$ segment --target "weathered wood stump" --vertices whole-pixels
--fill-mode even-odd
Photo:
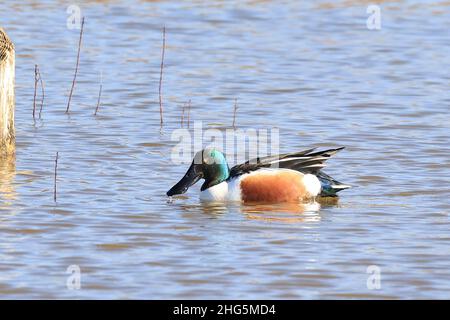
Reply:
[[[14,121],[15,99],[15,52],[13,44],[2,28],[0,28],[0,156],[14,154],[15,150],[15,134]]]

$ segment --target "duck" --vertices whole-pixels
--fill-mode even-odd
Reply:
[[[317,151],[313,148],[297,152],[255,158],[234,166],[230,170],[225,156],[221,151],[215,148],[206,148],[196,153],[190,166],[185,174],[166,194],[170,197],[186,193],[188,189],[200,180],[204,180],[200,190],[200,201],[219,202],[238,201],[246,203],[271,203],[315,201],[316,197],[336,197],[339,191],[350,188],[350,186],[339,182],[322,171],[325,166],[325,161],[345,147]]]

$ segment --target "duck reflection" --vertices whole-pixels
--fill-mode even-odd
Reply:
[[[266,204],[259,204],[255,203],[251,204],[244,204],[241,208],[242,212],[246,215],[248,219],[256,220],[273,221],[287,222],[291,223],[320,221],[319,211],[321,206],[318,202],[305,203],[295,202],[286,202],[288,203]]]
[[[324,207],[334,206],[338,204],[338,197],[318,197],[315,202],[305,203],[298,202],[270,203],[252,203],[230,202],[205,202],[201,201],[197,204],[183,204],[178,208],[187,213],[198,212],[199,209],[204,214],[217,218],[231,212],[239,212],[245,214],[248,219],[270,221],[277,221],[297,223],[298,222],[311,222],[320,221],[321,217],[319,213],[320,209]],[[185,195],[184,200],[188,199]]]
[[[225,214],[230,211],[232,211],[234,206],[238,208],[239,206],[236,204],[231,203],[229,204],[218,202],[200,202],[200,205],[203,213],[211,215],[217,217],[221,215]]]
[[[205,214],[210,215],[213,217],[220,217],[218,216],[228,213],[231,209],[233,205],[239,208],[239,204],[234,204],[219,202],[204,202],[200,201],[200,203],[193,204],[183,203],[178,203],[177,200],[186,200],[189,198],[186,196],[177,196],[176,199],[171,199],[167,202],[173,204],[178,204],[178,208],[184,213],[198,213],[199,211]]]
[[[13,182],[15,178],[16,172],[15,159],[15,155],[11,156],[0,156],[0,205],[16,199],[17,195],[15,191]]]
[[[316,201],[321,204],[322,208],[323,207],[337,206],[339,201],[339,197],[320,197],[320,196],[316,198]]]

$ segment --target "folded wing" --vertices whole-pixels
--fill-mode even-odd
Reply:
[[[339,191],[350,187],[339,182],[320,170],[325,167],[325,161],[344,148],[343,146],[339,148],[329,149],[321,151],[315,152],[315,148],[293,153],[287,153],[278,155],[252,159],[242,164],[237,165],[231,168],[230,173],[230,179],[237,176],[264,168],[280,168],[296,170],[305,174],[313,174],[318,177],[322,184],[322,196],[334,196]]]

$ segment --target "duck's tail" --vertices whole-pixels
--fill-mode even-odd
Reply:
[[[320,195],[326,197],[331,197],[336,196],[339,191],[350,188],[351,186],[342,183],[336,180],[322,171],[325,166],[325,161],[344,148],[344,147],[337,148],[313,152],[315,149],[311,149],[296,153],[280,155],[280,159],[276,161],[280,168],[287,168],[299,171],[306,174],[309,173],[316,175],[319,180],[320,180],[322,189]]]
[[[322,171],[317,171],[316,175],[320,181],[322,186],[322,190],[320,194],[320,196],[329,197],[337,196],[337,192],[338,192],[345,189],[351,188],[351,186],[349,185],[344,184],[336,180]]]

